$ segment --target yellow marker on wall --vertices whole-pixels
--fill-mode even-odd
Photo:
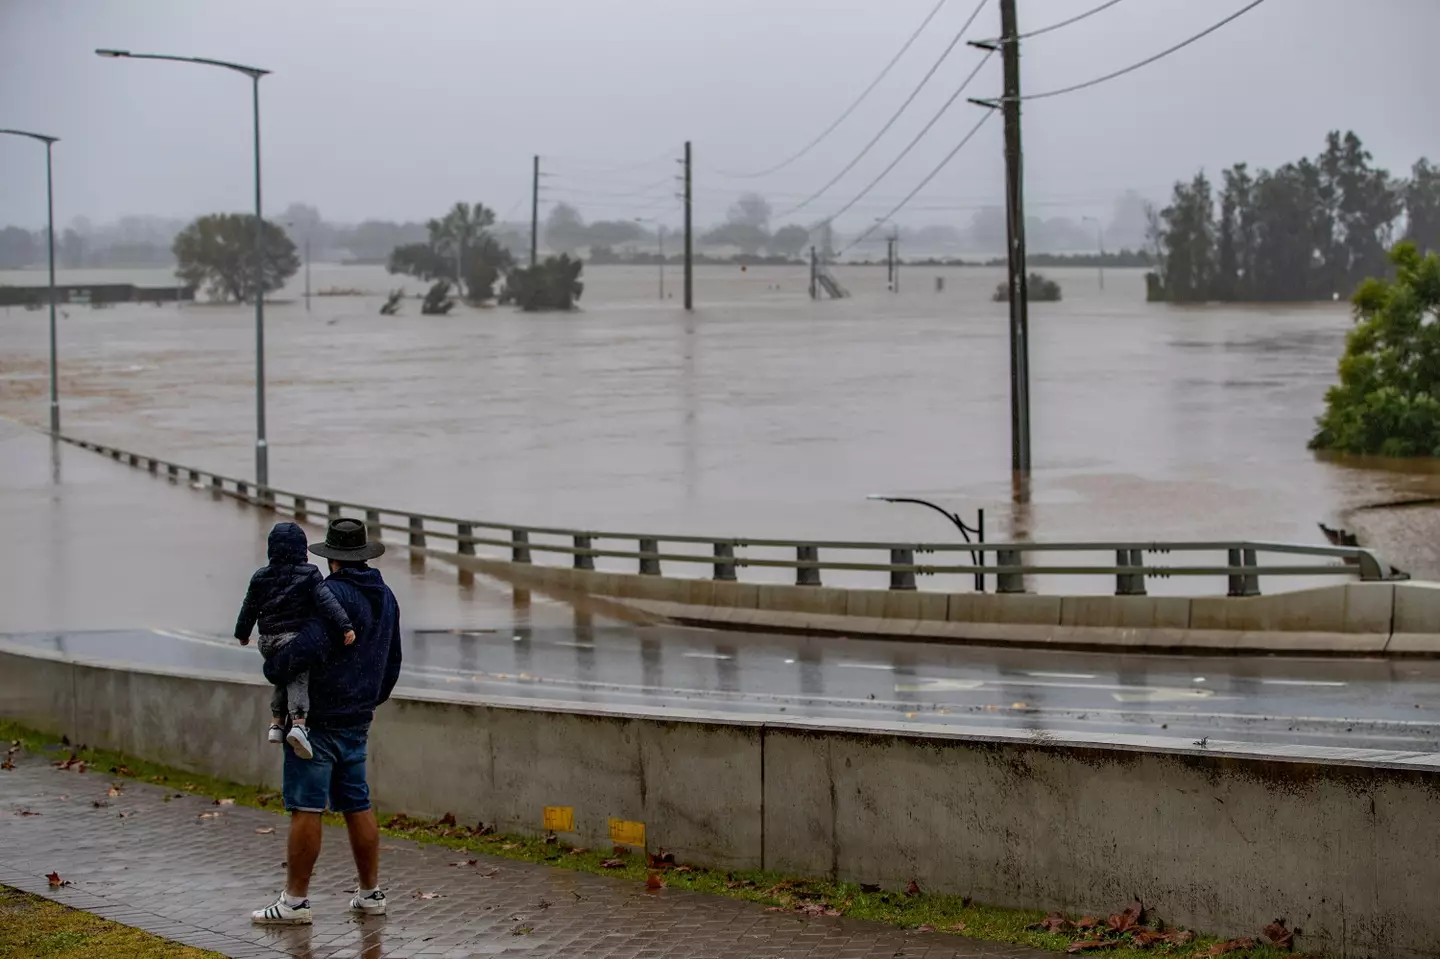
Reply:
[[[546,806],[543,810],[543,828],[550,832],[575,832],[573,807],[565,806]]]
[[[617,844],[645,849],[645,827],[644,823],[611,818],[609,822],[610,839]]]

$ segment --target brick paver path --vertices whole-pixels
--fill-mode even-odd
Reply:
[[[119,797],[108,798],[109,776],[58,770],[35,756],[21,756],[14,770],[0,771],[0,882],[179,941],[236,957],[321,959],[403,957],[613,957],[617,959],[925,959],[1038,959],[1049,954],[1028,948],[990,944],[946,934],[917,934],[869,922],[768,913],[757,904],[672,889],[648,892],[637,883],[483,856],[476,867],[452,867],[457,851],[382,837],[382,878],[391,902],[387,917],[357,918],[345,912],[354,877],[343,828],[328,828],[312,889],[314,927],[270,929],[250,925],[248,912],[266,904],[283,885],[285,819],[257,809],[213,806],[211,800],[189,795],[166,802],[175,790],[128,781]],[[52,890],[44,876],[53,870],[73,885]]]

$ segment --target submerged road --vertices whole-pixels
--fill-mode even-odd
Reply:
[[[657,626],[591,625],[580,616],[571,627],[516,625],[457,630],[423,629],[407,632],[401,688],[479,697],[520,698],[656,710],[679,708],[748,715],[777,713],[847,722],[906,721],[1026,731],[1165,736],[1282,745],[1316,745],[1440,752],[1440,663],[1430,661],[1117,655],[721,632]],[[145,629],[0,634],[0,642],[65,654],[77,659],[255,674],[261,669],[257,651],[221,635],[186,629]]]

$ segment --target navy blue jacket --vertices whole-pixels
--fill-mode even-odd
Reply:
[[[344,646],[335,627],[316,617],[307,621],[294,639],[279,648],[264,662],[264,675],[272,684],[281,685],[308,671],[311,708],[306,721],[313,727],[345,727],[370,722],[375,708],[388,699],[399,677],[402,660],[398,603],[378,570],[368,567],[343,569],[327,578],[326,584],[352,621],[357,638],[353,645]]]
[[[248,639],[257,621],[262,635],[272,635],[297,631],[318,612],[342,633],[351,630],[351,620],[326,586],[319,569],[308,561],[307,539],[302,528],[293,522],[281,522],[272,527],[268,540],[269,565],[257,570],[252,578],[236,622],[235,637],[241,641]]]

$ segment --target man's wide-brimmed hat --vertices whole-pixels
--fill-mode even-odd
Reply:
[[[359,520],[346,518],[332,520],[329,524],[324,542],[309,545],[309,552],[325,558],[344,561],[366,561],[382,555],[385,550],[384,544],[379,542],[367,542],[367,527]]]

